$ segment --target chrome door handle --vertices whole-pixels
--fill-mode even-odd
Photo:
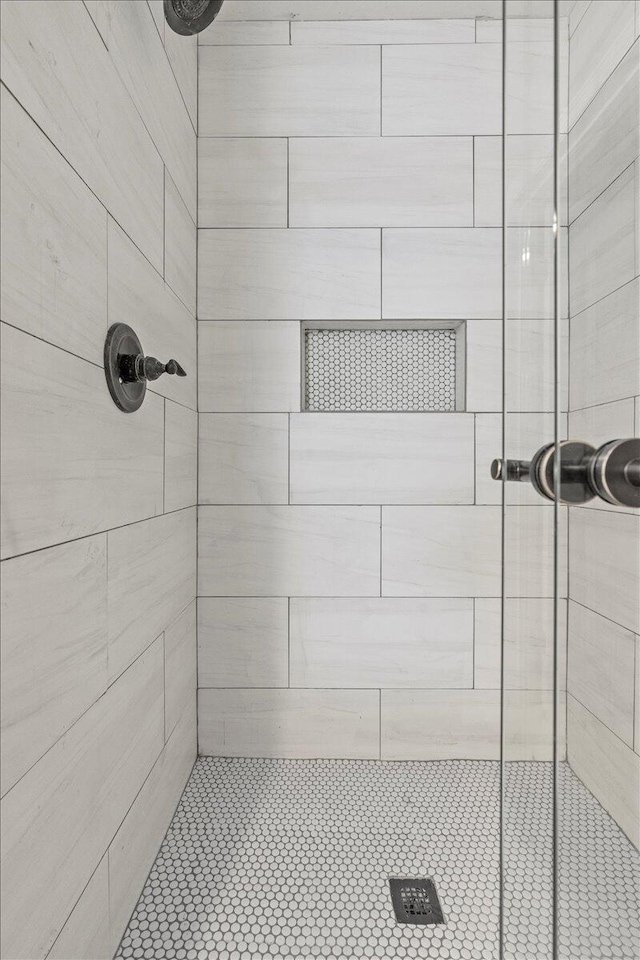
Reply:
[[[640,508],[640,438],[610,440],[597,449],[590,444],[574,441],[564,441],[556,445],[552,443],[541,447],[530,461],[495,459],[491,465],[491,475],[494,480],[520,482],[529,481],[540,495],[552,501],[556,501],[555,486],[556,457],[558,452],[560,457],[560,493],[559,502],[570,504],[586,503],[596,496],[614,505]]]

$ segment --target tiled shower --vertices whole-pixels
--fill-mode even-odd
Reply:
[[[593,960],[640,957],[640,514],[632,504],[558,497],[561,467],[553,467],[547,500],[532,483],[495,482],[491,461],[528,463],[537,449],[569,439],[593,445],[640,435],[640,3],[625,0],[225,0],[215,20],[196,36],[175,33],[163,0],[2,0],[2,959],[85,960],[440,958],[444,960]],[[116,408],[105,382],[105,336],[122,322],[134,330],[144,354],[178,363],[188,375],[151,378],[135,413]],[[444,922],[400,923],[388,892],[391,877],[433,880]]]

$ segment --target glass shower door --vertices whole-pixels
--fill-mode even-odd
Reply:
[[[491,467],[501,486],[503,508],[502,695],[502,957],[517,960],[587,960],[640,957],[638,839],[640,783],[639,665],[640,571],[640,444],[638,440],[640,377],[638,266],[638,20],[631,3],[594,0],[589,4],[506,3],[504,10],[503,183],[504,267],[502,456]]]

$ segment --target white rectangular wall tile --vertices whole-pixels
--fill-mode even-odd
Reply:
[[[497,319],[488,320],[474,319],[466,323],[466,410],[471,411],[501,411],[503,406],[502,391],[502,321]]]
[[[222,598],[200,597],[198,601],[198,681],[200,687],[241,687],[288,687],[289,658],[288,599],[283,597],[226,597]]]
[[[170,175],[167,173],[165,179],[165,276],[166,282],[188,308],[191,314],[195,315],[196,307],[196,257],[197,233],[195,224]]]
[[[500,508],[488,506],[439,506],[421,507],[391,506],[383,508],[382,552],[383,592],[384,596],[418,596],[447,597],[500,596]]]
[[[509,226],[546,226],[553,223],[553,184],[554,162],[552,135],[508,135],[506,146],[507,185],[506,198],[506,221]],[[476,226],[502,226],[502,146],[501,137],[474,137],[475,203],[475,217],[474,222]],[[561,221],[565,225],[567,221],[566,206],[566,175],[561,186],[561,197],[564,203]],[[562,146],[566,144],[566,138],[562,138]],[[566,170],[561,161],[561,171]]]
[[[192,124],[195,131],[197,124],[197,80],[198,76],[197,61],[198,40],[197,36],[185,37],[176,33],[166,25],[163,6],[155,0],[150,3],[151,11],[155,19],[154,5],[162,21],[162,28],[165,51],[174,74],[176,82],[189,115]]]
[[[380,134],[380,51],[373,46],[307,47],[273,46],[201,47],[199,59],[199,135],[204,136],[338,136],[375,135]]]
[[[473,222],[473,170],[472,137],[388,137],[380,138],[355,137],[351,138],[304,138],[291,140],[289,152],[290,226],[355,227],[410,226],[471,226]]]
[[[501,316],[501,230],[495,229],[432,228],[428,229],[387,229],[383,231],[383,251],[382,314],[384,318],[427,318],[442,319],[497,318]]]
[[[202,414],[199,419],[199,503],[223,503],[284,504],[288,502],[289,450],[289,423],[287,414]]]
[[[198,417],[197,412],[166,399],[165,404],[165,463],[164,486],[164,510],[168,512],[194,505],[197,501]]]
[[[199,232],[198,310],[200,319],[374,319],[380,317],[380,234],[379,230],[305,229],[211,230]]]
[[[500,696],[498,691],[478,690],[383,690],[381,705],[381,757],[388,760],[498,759],[500,752]]]
[[[639,134],[637,118],[640,111],[640,45],[634,44],[571,130],[569,137],[569,173],[571,186],[570,203],[570,216],[573,221],[621,173],[637,158],[639,151]]]
[[[502,449],[503,414],[477,414],[476,419],[476,503],[501,504],[503,495],[502,484],[492,479],[489,469],[493,460],[499,456]],[[529,461],[535,451],[550,442],[554,435],[555,421],[553,413],[515,413],[507,412],[504,418],[505,440],[509,458]],[[509,483],[504,490],[506,504],[525,504],[541,506],[551,502],[543,500],[530,483]],[[561,439],[566,438],[566,417],[560,417]]]
[[[509,762],[530,761],[544,761],[549,762],[554,760],[554,734],[553,705],[554,695],[552,691],[538,690],[531,691],[507,690],[504,695],[503,712],[503,727],[504,731],[503,754],[504,759]],[[564,742],[564,733],[563,712],[558,710],[558,749],[560,753]]]
[[[586,709],[573,698],[568,698],[568,761],[573,770],[615,820],[635,845],[640,845],[639,816],[640,776],[640,757],[603,725]]]
[[[28,957],[44,956],[56,939],[138,791],[140,782],[151,768],[163,745],[163,672],[162,641],[154,643],[88,712],[84,714],[2,800],[3,873],[13,881],[2,885],[3,947],[7,957],[22,955]]]
[[[554,511],[545,509],[542,499],[539,505],[507,506],[505,518],[505,594],[510,597],[553,597],[555,588],[554,581]],[[559,516],[558,531],[558,561],[559,565],[558,594],[562,598],[567,596],[566,577],[567,562],[566,523],[566,514]]]
[[[474,689],[499,689],[501,684],[501,662],[502,658],[501,647],[502,601],[498,598],[475,598],[474,603]]]
[[[2,166],[1,269],[2,273],[1,314],[6,322],[96,363],[102,363],[103,340],[106,333],[106,213],[98,200],[3,86],[1,93],[2,113]]]
[[[291,603],[290,643],[291,647],[291,687],[367,688],[384,687],[460,688],[473,686],[473,600],[405,599],[304,599],[292,598]]]
[[[379,692],[372,690],[201,690],[199,694],[199,746],[201,754],[223,756],[311,758],[350,758],[373,759],[379,757]]]
[[[535,15],[540,11],[540,7],[533,7],[525,1],[522,6],[526,12],[523,16],[511,15],[513,7],[508,11],[507,26],[507,42],[512,44],[519,43],[527,43],[553,40],[554,22],[552,17],[544,17]],[[502,18],[478,19],[476,27],[476,42],[502,42]],[[559,28],[562,38],[566,39],[568,32],[568,18],[563,16],[560,11]]]
[[[195,564],[196,510],[189,509],[110,531],[108,535],[108,612],[109,634],[109,674],[112,681],[170,624],[195,596]]]
[[[542,41],[514,43],[510,45],[507,63],[505,117],[505,128],[510,135],[535,134],[552,135],[554,130],[554,97],[553,88],[554,66],[554,52],[553,39]],[[566,48],[561,45],[559,59],[559,91],[567,90],[567,59]],[[566,132],[567,126],[566,109],[561,105],[560,114],[560,132]]]
[[[570,396],[572,409],[609,402],[622,397],[629,397],[640,393],[640,372],[639,368],[640,348],[640,281],[635,279],[571,319]]]
[[[125,416],[114,405],[107,390],[102,369],[4,324],[2,329],[3,401],[2,540],[5,557],[96,532],[162,511],[162,464],[163,400],[150,394],[134,418]],[[109,471],[102,469],[105,462],[109,462]]]
[[[502,652],[501,603],[499,599],[475,598],[474,687],[480,688],[500,689],[502,664],[505,690],[554,690],[554,599],[524,598],[506,598],[504,604],[504,652]],[[563,690],[566,665],[566,630],[560,629],[558,636],[558,676]],[[559,601],[558,623],[561,628],[566,621],[566,601]]]
[[[380,509],[374,507],[316,506],[228,507],[202,506],[199,515],[199,594],[207,596],[309,596],[370,596],[380,594]]]
[[[638,252],[636,248],[637,225],[635,221],[640,163],[636,162],[617,178],[571,225],[570,238],[571,309],[574,316],[638,276]]]
[[[578,602],[634,632],[640,632],[640,557],[638,549],[640,534],[640,516],[606,511],[574,508],[570,513],[570,596]]]
[[[276,20],[342,20],[347,27],[350,20],[385,19],[438,19],[455,17],[466,18],[470,16],[481,17],[501,17],[501,0],[428,0],[428,4],[421,0],[351,0],[347,3],[342,0],[226,0],[220,14],[222,20],[248,21],[269,19]]]
[[[191,705],[184,712],[110,844],[108,855],[109,864],[110,904],[113,949],[115,950],[131,916],[131,912],[139,896],[196,758],[196,745],[197,729],[195,705]]]
[[[555,328],[553,319],[526,320],[517,318],[507,318],[505,325],[505,340],[506,360],[505,409],[511,412],[538,411],[554,411],[555,395],[554,359],[555,355]],[[560,368],[565,372],[568,368],[568,321],[560,324],[559,334],[560,342]],[[565,411],[568,406],[568,376],[560,377],[560,408]]]
[[[250,21],[230,21],[226,22],[219,16],[207,29],[198,35],[198,43],[202,46],[210,46],[276,44],[289,45],[289,23],[285,21],[266,20]]]
[[[384,44],[475,43],[475,19],[417,19],[353,20],[291,21],[291,44]]]
[[[634,743],[634,666],[636,639],[631,632],[575,602],[569,604],[569,693],[631,748]]]
[[[544,227],[512,227],[507,230],[506,241],[506,313],[511,320],[553,319],[555,308],[554,268],[555,256],[554,248],[555,238],[553,226]],[[560,288],[559,305],[561,318],[568,317],[569,288],[568,283],[568,229],[561,229],[559,234],[560,252]]]
[[[125,87],[194,220],[197,206],[196,159],[196,134],[167,54],[159,38],[150,8],[144,3],[121,3],[117,0],[98,0],[96,22],[112,61]],[[190,37],[185,42],[188,48],[193,48],[193,41]],[[187,73],[192,77],[191,71],[187,68]]]
[[[198,140],[198,180],[199,186],[198,203],[199,227],[287,227],[287,140],[283,138],[202,138]]]
[[[94,960],[112,960],[114,949],[110,919],[108,861],[105,854],[81,895],[47,957],[53,960],[83,960],[89,956]]]
[[[188,377],[165,376],[153,382],[148,389],[195,409],[196,405],[196,327],[193,315],[114,221],[110,217],[108,235],[108,323],[126,322],[136,330],[145,352],[163,360],[176,359],[186,371]]]
[[[464,414],[324,413],[304,413],[291,417],[291,450],[290,455],[291,501],[295,503],[473,503],[473,417]]]
[[[501,44],[461,44],[396,45],[382,48],[382,131],[384,135],[466,136],[473,134],[499,134],[501,130]]]
[[[573,34],[571,42],[570,81],[569,90],[571,127],[578,120],[585,108],[607,79],[635,39],[633,0],[608,0],[607,3],[590,3]]]
[[[6,792],[107,688],[106,536],[99,535],[2,562],[2,593],[1,700],[2,708],[2,791]]]
[[[279,321],[237,322],[199,323],[199,408],[201,412],[216,411],[264,412],[295,411],[300,410],[300,383],[301,371],[300,348],[300,325],[296,322]]]
[[[196,706],[197,671],[196,604],[195,597],[185,609],[166,629],[164,633],[165,720],[165,740],[169,739],[185,712],[194,713]]]
[[[84,5],[79,2],[40,4],[38,17],[22,0],[9,0],[3,7],[2,56],[2,79],[30,115],[96,195],[119,221],[156,267],[162,269],[163,248],[162,203],[163,163]]]

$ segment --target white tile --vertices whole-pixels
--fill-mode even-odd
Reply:
[[[194,316],[196,309],[196,290],[197,234],[196,227],[168,171],[165,178],[165,280]]]
[[[114,406],[107,389],[102,369],[6,325],[2,329],[3,383],[3,516],[2,523],[4,556],[10,556],[90,534],[157,513],[162,510],[162,442],[163,404],[159,397],[150,394],[136,416],[126,416]]]
[[[490,468],[492,460],[502,455],[503,416],[499,414],[478,414],[476,418],[476,503],[497,504],[502,502],[502,484],[491,479]],[[508,458],[529,461],[536,451],[553,440],[555,428],[555,418],[553,413],[509,413],[505,414],[505,442]],[[508,483],[503,490],[507,504],[551,505],[551,501],[545,501],[528,481]],[[561,439],[566,436],[566,418],[561,418]]]
[[[283,138],[202,138],[198,139],[199,227],[287,227],[287,140]]]
[[[503,718],[503,758],[507,761],[554,761],[554,734],[553,691],[507,690],[504,695]],[[557,739],[561,745],[564,741],[564,737],[560,734]],[[560,710],[558,716],[559,727],[562,723]]]
[[[623,57],[635,39],[633,0],[608,0],[608,3],[591,3],[576,28],[571,40],[570,83],[570,121],[572,126]]]
[[[537,505],[507,506],[505,517],[505,594],[510,597],[553,597],[555,588],[554,577],[554,545],[555,541],[554,512]],[[558,552],[559,560],[558,595],[566,598],[566,523],[563,516],[558,523]]]
[[[497,319],[489,320],[473,319],[466,324],[466,409],[470,411],[501,411],[503,407],[502,388],[502,321]]]
[[[111,531],[108,535],[108,595],[109,651],[109,674],[112,681],[170,624],[195,596],[195,509],[189,509]]]
[[[553,197],[553,176],[554,170],[553,135],[508,135],[506,147],[506,220],[508,225],[545,226],[553,223],[554,202]],[[502,226],[502,143],[500,137],[475,137],[474,141],[475,161],[475,217],[474,222],[476,226]],[[560,192],[564,202],[561,224],[567,223],[566,204],[566,175]],[[566,138],[562,138],[562,144],[566,144]],[[561,165],[561,170],[567,169]]]
[[[107,684],[106,536],[100,535],[5,561],[2,565],[2,738],[2,791],[6,792],[104,691]]]
[[[636,846],[640,845],[639,818],[640,776],[640,757],[627,746],[572,697],[568,699],[568,758],[571,768],[614,819]]]
[[[395,19],[375,20],[369,19],[360,21],[353,20],[291,21],[291,44],[386,44],[475,43],[475,19],[405,19]]]
[[[407,599],[376,598],[372,599],[293,599],[291,603],[290,642],[291,656],[291,687],[366,688],[385,687],[452,688],[472,687],[473,681],[473,600]]]
[[[487,506],[441,506],[419,507],[392,506],[383,508],[382,554],[383,558],[383,593],[387,596],[424,596],[447,597],[500,596],[500,508]]]
[[[501,640],[501,601],[497,599],[475,599],[475,687],[500,689],[502,666],[505,690],[554,690],[554,601],[550,599],[528,598],[506,598],[504,602],[504,647]],[[559,601],[558,617],[558,675],[563,687],[566,667],[566,601]]]
[[[572,409],[608,402],[640,393],[640,372],[639,368],[640,348],[640,281],[634,280],[571,319],[570,392]]]
[[[185,37],[176,33],[167,26],[164,30],[164,47],[193,127],[196,128],[197,122],[198,38],[194,36]],[[161,14],[164,21],[164,12],[161,6]]]
[[[163,746],[163,682],[162,641],[150,647],[114,685],[67,732],[2,800],[2,839],[4,876],[12,879],[2,885],[3,947],[7,957],[44,957],[66,921]]]
[[[261,412],[296,411],[300,409],[300,325],[296,322],[278,321],[238,322],[199,323],[199,411],[232,411]]]
[[[583,438],[597,447],[614,438],[634,437],[634,401],[631,397],[626,399],[584,408],[569,413],[570,436],[579,439]],[[616,509],[614,505],[601,501],[603,509],[612,510]]]
[[[164,41],[165,29],[165,21],[163,0],[147,0],[151,12],[159,34]],[[85,3],[91,12],[91,5],[96,6],[99,0],[85,0]]]
[[[507,318],[505,326],[506,340],[505,344],[506,360],[505,409],[511,412],[540,411],[553,411],[555,402],[555,364],[556,334],[554,321],[550,319],[526,320],[515,318]],[[567,410],[568,378],[566,374],[568,367],[568,323],[559,325],[561,381],[559,385],[561,409]],[[571,347],[573,353],[573,341]]]
[[[327,136],[377,135],[380,131],[380,51],[374,47],[360,46],[307,47],[275,45],[231,48],[201,46],[199,53],[199,136]]]
[[[463,44],[446,44],[387,46],[382,50],[382,132],[386,135],[468,136],[472,134],[499,134],[501,130],[501,79],[502,65],[500,44]]]
[[[220,598],[199,597],[198,602],[198,683],[200,687],[287,687],[289,666],[288,603],[287,598],[258,597]]]
[[[638,268],[638,254],[635,249],[637,229],[635,217],[637,207],[638,171],[640,165],[636,162],[615,180],[601,196],[597,198],[571,226],[570,233],[571,309],[574,316],[637,276]]]
[[[226,503],[283,504],[288,502],[289,479],[289,425],[287,414],[202,414],[199,419],[199,503]]]
[[[472,137],[421,137],[304,138],[291,140],[289,154],[290,226],[355,227],[412,226],[471,226],[473,222],[473,170]]]
[[[640,632],[640,516],[576,508],[570,511],[570,596],[578,602],[634,632]]]
[[[552,40],[509,44],[507,57],[505,129],[509,135],[534,134],[552,135],[554,130],[554,96],[553,89],[554,67],[554,49]],[[560,73],[559,90],[567,90],[567,54],[561,56],[559,65]],[[560,132],[566,132],[566,111],[562,110],[560,118]]]
[[[268,229],[210,230],[199,231],[198,315],[200,319],[374,319],[380,317],[380,230],[362,229]]]
[[[509,319],[553,319],[555,309],[555,286],[554,282],[555,238],[553,226],[536,228],[526,227],[510,227],[506,233],[506,311]],[[560,249],[559,304],[561,317],[568,317],[569,290],[568,275],[568,230],[562,229],[559,236]]]
[[[324,413],[305,413],[291,417],[290,475],[291,479],[291,501],[295,503],[473,503],[473,417],[464,414]]]
[[[162,376],[147,389],[196,409],[196,324],[192,314],[112,219],[110,217],[108,236],[108,323],[125,322],[134,328],[140,339],[145,353],[152,355],[165,362],[171,358],[176,359],[187,373],[187,377]],[[150,402],[147,396],[145,406]]]
[[[199,690],[199,752],[203,755],[300,758],[327,757],[374,759],[379,756],[379,692],[372,690]]]
[[[640,45],[635,43],[570,132],[569,138],[570,214],[573,221],[640,153],[638,118],[640,111],[640,81],[639,77]]]
[[[289,24],[285,21],[267,20],[259,21],[233,21],[225,22],[220,16],[204,31],[198,35],[198,41],[201,46],[279,44],[289,45]]]
[[[529,43],[539,41],[553,41],[554,22],[552,18],[532,15],[520,17],[508,15],[507,20],[507,43]],[[478,19],[476,29],[476,42],[502,42],[502,19]],[[559,27],[565,37],[568,32],[568,21],[566,17],[559,20]],[[532,14],[534,8],[529,5]]]
[[[341,20],[348,26],[348,20],[409,18],[422,19],[485,17],[501,17],[501,0],[428,0],[428,4],[421,0],[350,0],[346,3],[342,0],[226,0],[220,13],[220,19],[245,21],[270,19],[275,20]]]
[[[98,0],[96,21],[113,63],[158,151],[171,175],[195,222],[197,190],[196,175],[196,135],[168,57],[158,36],[158,32],[148,6],[144,3],[122,3],[117,0]],[[194,40],[182,38],[190,46],[195,50]],[[195,69],[194,61],[186,71],[191,74]]]
[[[455,690],[383,690],[381,704],[381,759],[399,760],[498,759],[500,752],[500,696],[498,691],[472,690],[467,691]]]
[[[2,124],[3,136],[2,167],[1,268],[2,274],[1,313],[5,321],[96,363],[102,363],[103,340],[106,333],[106,215],[103,207],[8,92],[2,87]]]
[[[84,5],[80,3],[40,3],[38,16],[20,0],[9,0],[3,7],[2,56],[2,79],[30,115],[98,197],[114,215],[158,269],[162,268],[162,195],[163,167],[162,160],[140,118]]]
[[[569,31],[571,37],[580,21],[586,12],[592,0],[575,0],[569,14]]]
[[[114,949],[120,941],[158,850],[196,758],[196,739],[197,735],[195,707],[185,711],[110,844],[108,853],[112,936]]]
[[[80,897],[47,957],[53,960],[85,960],[88,956],[94,960],[112,960],[114,948],[110,922],[108,860],[106,854],[100,862]]]
[[[634,740],[634,667],[636,639],[632,633],[609,620],[572,601],[569,606],[569,651],[568,692],[624,742],[633,748]]]
[[[221,507],[204,505],[199,512],[199,594],[215,596],[297,596],[370,596],[380,594],[380,509],[375,507],[289,506]]]
[[[197,502],[198,423],[198,416],[196,412],[166,399],[165,404],[165,442],[164,509],[169,512],[193,505]]]
[[[386,318],[429,318],[442,319],[497,318],[501,316],[501,231],[497,229],[432,228],[428,229],[387,229],[383,231],[383,272],[382,315]]]
[[[196,707],[197,667],[196,608],[195,597],[186,608],[166,629],[164,635],[165,718],[165,740],[169,739],[181,718],[186,713],[193,715]]]

